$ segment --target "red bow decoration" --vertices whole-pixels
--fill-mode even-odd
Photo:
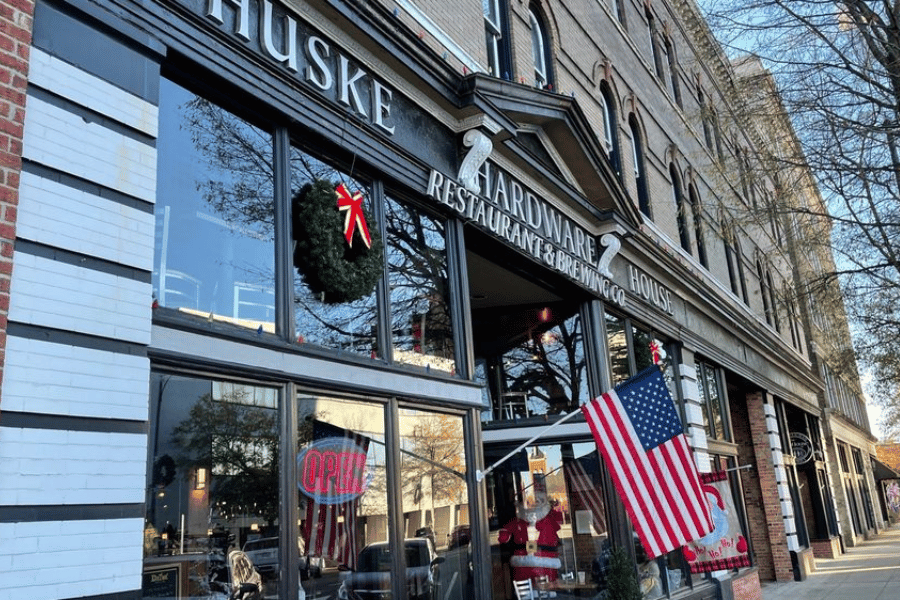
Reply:
[[[342,182],[336,188],[336,192],[338,196],[337,204],[340,211],[346,211],[344,225],[344,234],[349,246],[352,247],[353,235],[358,224],[360,229],[360,233],[367,248],[371,248],[371,238],[367,226],[362,208],[363,197],[362,193],[358,191],[351,195]]]

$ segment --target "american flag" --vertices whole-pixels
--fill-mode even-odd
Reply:
[[[673,402],[658,367],[652,366],[581,407],[609,469],[615,486],[643,546],[649,557],[659,556],[707,534],[713,529],[709,508],[701,488],[689,445]]]
[[[359,501],[358,497],[344,502],[334,503],[323,502],[324,498],[307,497],[305,519],[303,526],[303,537],[306,544],[306,556],[328,558],[355,570],[358,550],[356,515]],[[348,452],[368,451],[369,438],[339,427],[315,420],[313,426],[313,441],[329,438],[343,440]]]

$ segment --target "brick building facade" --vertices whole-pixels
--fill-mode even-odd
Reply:
[[[10,593],[37,599],[223,598],[244,582],[271,600],[309,596],[366,597],[369,585],[394,598],[514,598],[513,580],[522,569],[545,570],[560,600],[605,590],[610,547],[622,547],[634,559],[648,598],[730,599],[738,586],[759,599],[759,581],[803,579],[818,555],[834,553],[884,526],[870,460],[875,452],[855,369],[834,363],[849,340],[844,314],[782,293],[817,269],[795,250],[815,231],[794,229],[754,209],[775,194],[774,177],[757,168],[769,151],[765,127],[744,114],[754,86],[772,85],[756,64],[727,62],[691,1],[608,2],[196,0],[40,0],[37,4],[0,2],[3,103],[0,257],[0,572]],[[695,573],[679,548],[645,561],[579,406],[654,364],[660,364],[701,473],[725,471],[735,539],[745,540],[749,566]],[[346,190],[348,241],[365,222],[375,243],[340,250],[341,261],[385,253],[335,289],[333,270],[310,267],[320,248],[305,242],[321,231],[299,217],[320,182]],[[549,515],[559,528],[541,542],[527,523]],[[791,200],[804,206],[822,201],[814,189]],[[517,526],[534,535],[515,543],[504,541]],[[357,294],[339,296],[373,273]],[[321,535],[347,542],[331,548]]]

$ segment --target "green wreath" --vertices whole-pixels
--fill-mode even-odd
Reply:
[[[382,241],[377,227],[368,210],[363,206],[363,214],[370,228],[371,248],[360,242],[349,247],[343,233],[343,217],[337,206],[336,185],[329,181],[320,179],[304,185],[292,200],[292,225],[295,244],[293,262],[311,292],[320,297],[324,303],[333,304],[351,302],[369,295],[382,275],[384,270]]]

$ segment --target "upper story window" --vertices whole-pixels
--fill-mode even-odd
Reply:
[[[713,119],[712,121],[714,133],[717,157],[720,162],[724,163],[725,156],[722,141],[722,136],[721,125],[717,115],[713,111]]]
[[[735,150],[735,156],[737,164],[742,196],[745,201],[749,200],[749,194],[747,164],[745,160],[744,153],[740,147]]]
[[[690,185],[688,198],[693,218],[694,231],[697,247],[697,253],[699,261],[704,268],[709,267],[704,236],[704,232],[702,218],[702,208],[696,186]]]
[[[775,288],[773,283],[773,279],[771,273],[771,269],[766,271],[767,284],[770,292],[770,299],[773,324],[776,331],[780,333],[781,330],[780,325],[780,320],[777,307]]]
[[[678,106],[683,108],[683,100],[681,94],[677,65],[677,57],[673,41],[670,36],[666,36],[665,41],[665,50],[668,61],[672,91],[673,96]]]
[[[796,303],[793,299],[788,302],[788,315],[792,346],[802,353],[802,330]]]
[[[770,214],[772,230],[775,242],[779,247],[783,245],[784,241],[784,235],[780,216],[778,206],[772,194],[767,190],[763,190],[763,197]]]
[[[662,50],[659,43],[657,27],[655,19],[650,11],[649,7],[646,7],[646,14],[648,25],[648,33],[654,68],[657,78],[664,79],[664,72]]]
[[[551,73],[551,57],[550,53],[551,47],[549,37],[545,26],[543,20],[535,7],[531,7],[529,11],[533,60],[534,66],[534,83],[535,87],[552,90],[553,84]]]
[[[625,14],[623,2],[622,0],[610,0],[610,10],[612,14],[616,17],[620,24],[624,27],[626,24]]]
[[[766,322],[770,325],[772,324],[772,313],[770,301],[770,291],[768,285],[768,279],[766,276],[766,272],[763,267],[761,260],[758,259],[756,264],[757,268],[757,273],[760,283],[760,290]]]
[[[621,177],[621,159],[618,144],[616,111],[610,88],[606,82],[602,82],[600,86],[600,95],[599,97],[604,120],[603,125],[603,140],[605,149],[610,162],[616,173]]]
[[[713,144],[712,133],[709,126],[709,122],[707,114],[708,110],[706,103],[705,95],[702,89],[698,86],[697,94],[698,96],[698,103],[700,108],[702,125],[704,136],[704,140],[708,148],[712,148]]]
[[[727,224],[723,224],[723,237],[726,263],[728,271],[731,291],[740,297],[745,304],[749,305],[749,297],[747,291],[741,247],[734,226]]]
[[[485,24],[486,49],[490,74],[496,77],[510,78],[509,54],[507,50],[506,34],[507,26],[506,16],[501,10],[500,0],[483,0],[483,8]]]
[[[629,118],[629,126],[631,134],[631,138],[634,173],[637,193],[638,205],[641,212],[647,217],[651,217],[650,205],[644,160],[644,151],[641,137],[639,124],[635,115],[631,114]]]
[[[776,301],[776,295],[770,267],[763,260],[757,259],[757,266],[758,276],[760,280],[760,289],[762,298],[766,321],[770,325],[774,327],[776,331],[780,332],[780,323]]]
[[[688,253],[692,253],[690,237],[690,229],[687,221],[688,217],[685,206],[682,190],[681,179],[674,162],[669,169],[672,182],[673,200],[675,205],[677,222],[681,247]]]

